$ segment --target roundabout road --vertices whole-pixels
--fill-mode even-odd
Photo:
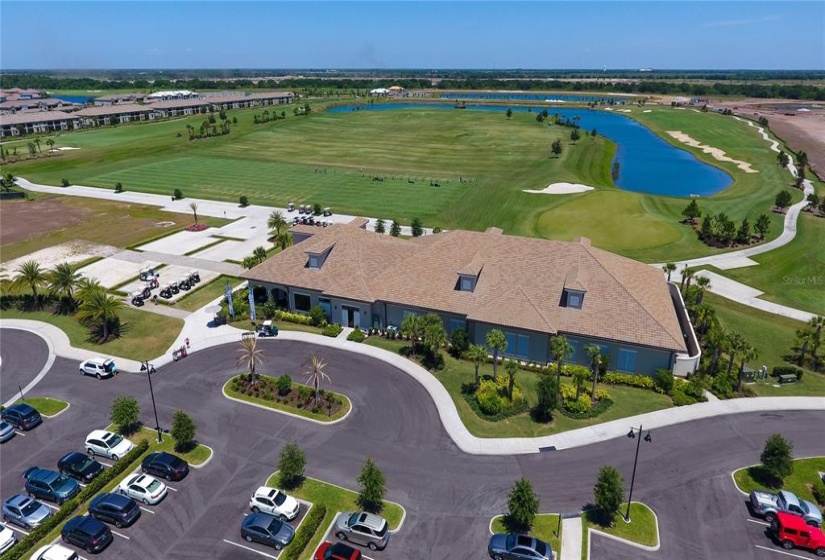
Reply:
[[[221,541],[237,537],[239,523],[250,493],[274,471],[282,445],[295,438],[308,456],[307,475],[351,488],[367,455],[372,456],[387,477],[388,498],[405,506],[409,517],[386,553],[392,558],[473,559],[486,557],[489,518],[506,510],[506,493],[517,477],[529,477],[541,498],[543,511],[578,512],[591,498],[597,470],[604,464],[614,464],[629,481],[634,449],[625,438],[568,450],[512,457],[467,455],[458,449],[443,429],[435,407],[425,390],[411,377],[380,361],[331,348],[278,339],[265,341],[262,373],[273,375],[289,374],[298,382],[312,352],[325,359],[332,382],[327,388],[347,394],[355,408],[346,420],[331,426],[324,426],[224,399],[220,388],[235,371],[236,344],[210,348],[159,369],[153,380],[161,425],[168,429],[175,409],[184,409],[196,419],[199,439],[214,448],[216,456],[206,469],[191,472],[186,488],[172,496],[176,522],[162,524],[144,538],[137,532],[118,558],[258,558]],[[765,558],[753,544],[773,545],[766,541],[753,541],[743,500],[733,488],[729,475],[731,469],[756,462],[766,435],[780,431],[794,442],[797,456],[825,454],[822,433],[824,411],[731,415],[659,429],[641,450],[634,497],[651,505],[659,515],[662,532],[662,550],[648,555],[620,544],[594,538],[592,558]],[[62,453],[80,448],[87,432],[106,425],[110,403],[117,393],[129,393],[140,399],[143,421],[151,427],[153,418],[145,375],[124,373],[109,381],[78,376],[75,362],[58,358],[38,387],[38,394],[68,399],[73,406],[62,416],[3,446],[2,497],[21,489],[20,472],[30,464],[52,465]]]
[[[0,332],[0,391],[0,404],[19,395],[19,387],[23,388],[35,378],[47,362],[49,356],[47,343],[40,337],[32,333],[21,330],[3,328]]]

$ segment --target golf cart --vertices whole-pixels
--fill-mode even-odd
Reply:
[[[273,325],[271,320],[265,320],[258,328],[258,337],[273,337],[278,335],[278,330],[277,326]]]
[[[199,273],[197,270],[191,270],[188,272],[189,276],[190,284],[193,285],[200,282],[200,278]]]
[[[144,298],[145,300],[144,291],[139,290],[134,292],[130,296],[131,304],[137,307],[140,307],[144,305]]]
[[[323,216],[328,217],[332,215],[332,212],[330,208],[328,207],[323,209]]]
[[[189,276],[185,276],[180,278],[177,282],[177,287],[178,285],[179,290],[185,291],[190,289],[191,288],[191,284]]]
[[[287,208],[287,212],[292,212],[295,210],[295,206],[293,202],[289,202]]]
[[[167,284],[161,289],[159,294],[162,298],[167,299],[168,299],[172,298],[173,294],[177,292],[175,289],[173,293],[173,288],[171,284]]]
[[[140,270],[139,275],[139,279],[143,281],[148,280],[158,275],[154,266],[149,266]]]

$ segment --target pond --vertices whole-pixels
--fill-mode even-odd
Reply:
[[[61,95],[55,95],[51,97],[53,98],[72,103],[85,104],[92,101],[95,98],[91,96],[83,96]]]
[[[546,108],[551,116],[557,114],[571,120],[578,116],[583,137],[595,128],[597,132],[613,141],[617,146],[615,160],[620,164],[620,173],[616,185],[622,189],[659,195],[683,197],[696,196],[704,197],[714,195],[727,188],[733,183],[732,177],[724,171],[701,161],[686,150],[673,146],[636,121],[615,111],[563,108],[555,106],[524,107],[515,105],[511,110],[518,112],[530,111],[536,113]],[[454,104],[394,103],[355,106],[341,106],[328,109],[330,113],[361,111],[424,108],[444,110],[456,110]],[[505,112],[508,107],[503,105],[468,105],[465,109]]]

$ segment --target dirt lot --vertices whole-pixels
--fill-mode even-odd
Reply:
[[[794,151],[805,151],[808,156],[810,168],[821,180],[825,181],[825,103],[804,101],[747,99],[743,101],[721,103],[717,105],[732,108],[736,114],[753,119],[764,116],[768,119],[770,129]],[[792,107],[808,109],[807,111],[791,109]]]
[[[85,220],[90,212],[88,208],[65,204],[62,198],[44,198],[35,201],[15,200],[3,201],[0,205],[0,244],[4,245],[16,243],[37,236],[41,236],[79,223]]]

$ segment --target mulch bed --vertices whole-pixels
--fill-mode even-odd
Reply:
[[[339,397],[322,390],[316,403],[314,396],[314,391],[311,387],[293,383],[289,391],[283,395],[279,393],[274,379],[267,377],[260,377],[257,382],[252,382],[249,375],[242,375],[233,379],[232,388],[240,394],[261,399],[267,401],[274,402],[311,413],[333,416],[343,408],[344,404]]]

